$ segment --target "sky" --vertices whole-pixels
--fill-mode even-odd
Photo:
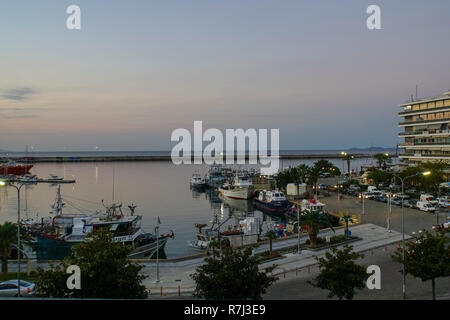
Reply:
[[[170,141],[172,131],[180,127],[193,131],[193,120],[202,120],[205,128],[278,128],[281,149],[338,149],[375,146],[394,147],[398,141],[399,105],[409,99],[418,84],[419,97],[438,96],[450,89],[450,18],[450,1],[383,0],[296,0],[161,0],[155,1],[77,0],[0,1],[0,149],[23,151],[27,145],[35,151],[94,150],[169,150],[176,144]],[[81,30],[66,29],[67,7],[73,3],[81,7]],[[368,30],[366,8],[373,4],[381,7],[381,30]]]

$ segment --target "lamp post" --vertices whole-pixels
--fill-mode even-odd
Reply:
[[[363,192],[362,194],[361,192],[360,197],[362,200],[362,215],[365,215],[365,209],[364,200],[365,196]]]
[[[299,255],[301,254],[300,243],[300,234],[301,230],[300,223],[300,209],[297,205],[297,220],[298,226],[297,224],[298,238],[298,249],[297,251]]]
[[[388,207],[387,224],[387,230],[390,234],[391,233],[390,224],[390,216],[392,212],[392,203],[391,201],[392,197],[392,193],[389,193],[388,196]]]
[[[17,252],[18,270],[17,274],[18,284],[18,292],[17,297],[20,298],[20,273],[21,269],[20,248],[20,192],[21,188],[26,184],[21,183],[19,186],[9,183],[8,185],[16,189],[17,191],[17,199],[18,203],[17,204]],[[3,181],[0,181],[0,186],[4,186],[7,184]]]
[[[403,282],[402,289],[403,295],[403,299],[406,300],[406,284],[405,261],[405,240],[404,219],[404,181],[410,178],[415,177],[421,175],[426,176],[432,173],[428,171],[426,172],[416,173],[416,174],[404,177],[404,178],[401,177],[396,174],[394,174],[394,178],[396,177],[400,179],[401,181],[402,187],[401,218],[402,240],[402,259],[403,263],[402,270]]]

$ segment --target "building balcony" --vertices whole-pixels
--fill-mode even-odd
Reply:
[[[429,131],[423,130],[425,131],[411,131],[401,132],[397,135],[400,137],[411,136],[409,137],[418,136],[431,136],[450,135],[450,130],[427,130]]]
[[[403,154],[399,154],[399,158],[405,159],[418,160],[445,160],[450,161],[450,154],[429,154],[411,153],[401,153]]]
[[[445,149],[450,151],[450,142],[435,142],[433,143],[429,142],[426,142],[422,143],[403,143],[399,144],[399,147],[403,148],[418,149]]]
[[[450,119],[446,118],[448,119],[440,119],[428,120],[410,121],[402,122],[398,124],[400,127],[409,126],[419,125],[434,124],[446,123],[450,123]]]
[[[409,116],[423,114],[427,114],[437,112],[450,111],[450,107],[448,106],[442,106],[444,107],[426,109],[416,110],[411,110],[400,112],[397,114],[400,116]]]

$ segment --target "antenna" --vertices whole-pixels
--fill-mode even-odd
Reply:
[[[416,102],[418,99],[418,85],[416,85]]]

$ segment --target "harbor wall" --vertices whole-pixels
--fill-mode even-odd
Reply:
[[[132,155],[134,156],[119,155],[97,156],[87,155],[85,156],[41,156],[25,157],[9,156],[9,158],[20,163],[48,163],[71,162],[96,162],[137,161],[171,161],[172,159],[170,155]],[[281,160],[315,159],[342,159],[342,154],[283,154],[278,157]],[[354,158],[373,158],[373,154],[354,154]],[[247,162],[249,159],[248,155],[245,158]],[[237,160],[237,156],[235,156],[235,160]],[[194,161],[194,157],[192,157],[192,161]],[[393,155],[394,159],[397,156]],[[259,155],[257,159],[260,159]]]

